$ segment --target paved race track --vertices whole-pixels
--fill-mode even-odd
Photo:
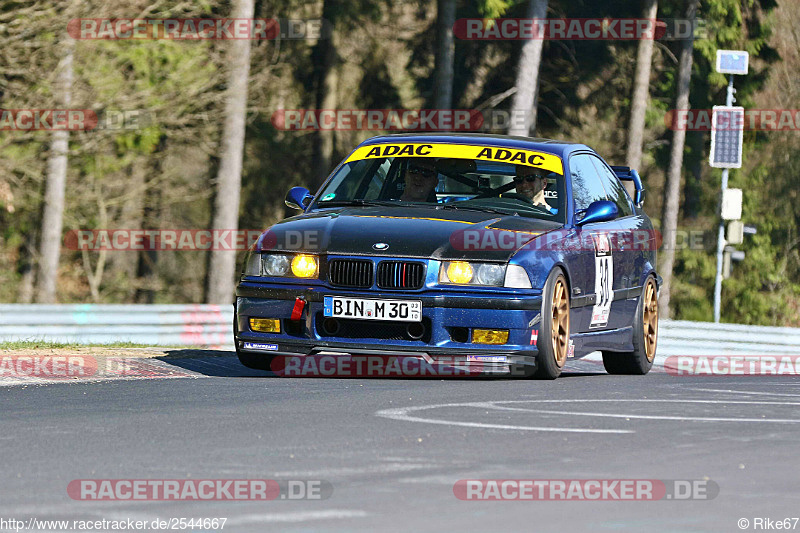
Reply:
[[[229,352],[195,357],[170,356],[160,361],[191,377],[0,386],[0,443],[3,465],[0,486],[0,518],[143,520],[178,518],[226,517],[225,531],[583,531],[739,531],[738,519],[761,517],[776,519],[799,516],[800,383],[794,377],[676,377],[656,368],[646,377],[609,376],[593,361],[570,362],[570,371],[554,382],[497,379],[427,380],[371,379],[283,379],[244,369]],[[190,479],[326,480],[334,489],[328,499],[293,501],[75,501],[68,496],[67,485],[77,479]],[[454,496],[454,483],[468,479],[612,479],[702,480],[719,486],[719,494],[712,500],[608,501],[463,501]]]

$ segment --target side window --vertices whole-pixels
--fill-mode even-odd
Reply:
[[[606,192],[598,177],[596,169],[591,160],[591,156],[583,154],[578,154],[570,157],[569,162],[575,210],[579,211],[587,208],[592,202],[602,200],[608,200]]]
[[[593,156],[591,158],[596,168],[601,181],[608,194],[609,199],[617,205],[620,217],[629,216],[633,214],[629,198],[625,189],[615,174],[604,164],[602,160]]]

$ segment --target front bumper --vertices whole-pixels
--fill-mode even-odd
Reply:
[[[361,354],[420,356],[430,362],[440,359],[457,360],[468,365],[472,362],[501,371],[511,365],[535,366],[536,348],[532,331],[538,332],[542,295],[537,291],[518,291],[514,292],[432,289],[428,288],[418,291],[386,291],[339,289],[323,286],[268,283],[244,280],[238,285],[236,293],[236,323],[234,329],[237,350],[270,355],[310,355],[322,352]],[[344,296],[362,298],[410,299],[422,301],[422,318],[426,334],[416,340],[403,335],[404,323],[377,321],[347,321],[347,327],[335,334],[328,334],[322,326],[324,296]],[[502,346],[470,343],[472,328],[509,329],[509,342]],[[250,331],[249,317],[282,319],[281,333],[263,333]],[[292,321],[290,317],[297,298],[306,300],[305,308],[300,320]],[[263,346],[256,349],[247,349],[244,343],[257,343]]]

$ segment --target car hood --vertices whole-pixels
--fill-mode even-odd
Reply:
[[[371,255],[376,256],[430,258],[442,260],[466,259],[471,260],[506,261],[525,243],[538,236],[562,227],[559,223],[527,217],[463,210],[449,210],[430,208],[368,207],[346,207],[313,212],[289,218],[273,226],[261,235],[256,244],[257,251],[301,251],[342,255]]]

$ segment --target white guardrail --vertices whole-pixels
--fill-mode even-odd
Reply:
[[[233,305],[224,306],[203,304],[191,305],[142,305],[82,304],[0,304],[0,341],[29,340],[87,344],[106,344],[124,342],[157,346],[196,346],[233,348],[232,329]]]
[[[0,304],[0,341],[29,340],[87,344],[104,344],[124,342],[157,346],[195,346],[233,348],[232,332],[233,306],[204,305],[117,305],[95,304]],[[658,356],[681,355],[800,355],[800,329],[684,321],[662,320],[660,324]]]

